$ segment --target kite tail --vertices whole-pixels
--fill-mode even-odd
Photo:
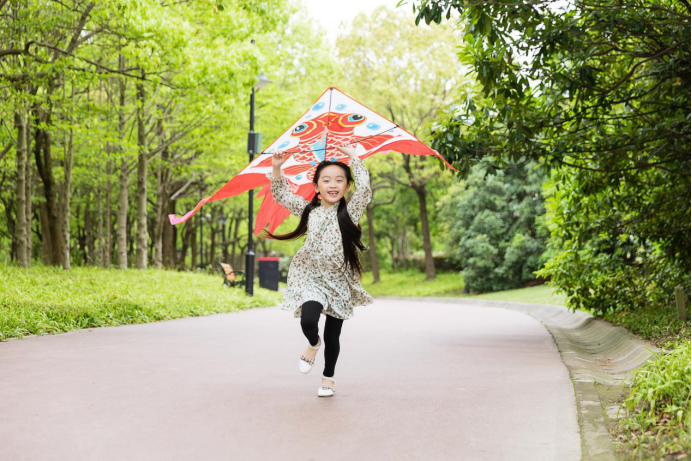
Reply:
[[[172,225],[176,225],[184,222],[190,219],[202,206],[208,202],[228,198],[258,187],[268,184],[269,180],[264,174],[258,173],[250,173],[239,175],[235,177],[227,183],[211,196],[203,199],[197,204],[195,208],[179,218],[174,214],[169,214],[168,217]]]

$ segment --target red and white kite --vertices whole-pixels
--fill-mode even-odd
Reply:
[[[290,181],[294,193],[310,200],[315,194],[312,180],[318,163],[325,159],[349,164],[349,158],[341,154],[335,147],[345,142],[358,143],[357,150],[361,159],[379,152],[394,151],[414,155],[435,155],[452,169],[456,170],[436,151],[430,148],[399,126],[347,96],[335,87],[329,87],[317,100],[293,125],[231,180],[210,197],[202,199],[195,208],[179,219],[174,214],[168,215],[172,225],[185,222],[207,202],[231,197],[252,189],[262,187],[257,196],[264,199],[257,215],[254,233],[258,235],[267,224],[272,233],[291,212],[274,201],[270,189],[270,181],[265,174],[272,172],[272,154],[279,151],[290,154],[282,168],[283,175]]]

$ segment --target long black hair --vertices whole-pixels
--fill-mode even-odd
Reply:
[[[366,248],[361,241],[362,231],[361,226],[353,223],[347,211],[347,202],[344,196],[338,203],[337,218],[342,237],[344,254],[344,263],[346,267],[360,276],[362,269],[358,250],[362,251]],[[307,233],[308,218],[311,211],[320,205],[321,201],[316,192],[312,199],[303,211],[298,226],[294,231],[284,234],[273,234],[265,229],[261,237],[279,240],[293,240]],[[322,170],[326,167],[332,165],[337,165],[343,169],[345,173],[348,187],[353,181],[350,169],[347,165],[339,162],[325,160],[319,163],[314,174],[313,182],[317,184]]]

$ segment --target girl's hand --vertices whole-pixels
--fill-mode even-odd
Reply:
[[[276,152],[273,154],[272,161],[272,165],[274,169],[280,169],[280,168],[290,155],[282,152]]]
[[[348,155],[351,159],[356,158],[358,158],[358,155],[356,149],[355,150],[356,143],[342,143],[336,147],[338,151],[342,153],[343,154]]]

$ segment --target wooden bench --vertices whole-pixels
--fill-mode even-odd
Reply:
[[[217,264],[221,271],[223,275],[223,285],[221,286],[235,287],[240,285],[241,286],[245,284],[245,271],[235,271],[230,264],[219,262]],[[236,275],[242,275],[244,280],[237,280]]]

